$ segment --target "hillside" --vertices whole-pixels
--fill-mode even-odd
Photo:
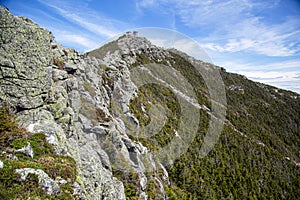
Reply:
[[[13,16],[5,7],[0,7],[1,21],[0,75],[1,127],[0,198],[17,199],[12,188],[19,185],[24,191],[23,198],[86,199],[296,199],[300,194],[299,185],[300,169],[300,95],[295,93],[252,81],[243,76],[226,72],[223,68],[197,60],[175,49],[163,49],[152,44],[145,38],[126,34],[103,46],[84,55],[79,54],[76,50],[63,47],[55,42],[52,34],[27,18]],[[35,157],[19,151],[26,145],[31,148]],[[32,175],[22,180],[20,172],[25,169]],[[52,185],[45,185],[41,174],[46,174]],[[41,148],[47,148],[39,154],[36,148],[37,139]],[[68,166],[70,175],[62,170],[63,166]],[[13,173],[13,177],[7,178],[7,172]],[[50,163],[58,167],[52,170]]]

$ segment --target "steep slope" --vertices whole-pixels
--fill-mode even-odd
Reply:
[[[53,144],[57,154],[71,156],[76,162],[77,170],[77,176],[72,190],[74,194],[77,193],[80,198],[89,199],[125,199],[123,185],[120,181],[113,177],[107,155],[101,148],[96,139],[99,135],[116,132],[114,125],[105,106],[108,106],[109,97],[102,83],[103,79],[99,75],[105,70],[99,66],[101,62],[92,58],[85,58],[72,49],[66,49],[53,42],[53,37],[49,31],[39,27],[29,19],[13,16],[6,8],[0,7],[1,31],[1,41],[0,58],[1,62],[0,79],[0,94],[1,104],[5,103],[16,113],[19,124],[30,132],[37,133],[44,133],[47,137],[47,141]],[[10,167],[5,165],[5,160],[3,168]]]
[[[44,133],[48,142],[52,144],[57,155],[72,157],[76,163],[76,179],[67,191],[72,194],[70,198],[95,199],[275,199],[296,199],[299,195],[300,98],[298,94],[251,81],[240,75],[228,73],[223,69],[197,60],[177,50],[167,50],[157,47],[144,38],[125,35],[83,56],[72,49],[67,49],[55,43],[52,34],[25,18],[13,16],[7,9],[0,7],[1,21],[0,44],[0,93],[1,105],[7,105],[14,111],[20,125],[33,133]],[[215,101],[210,87],[216,80],[209,82],[203,75],[215,70],[220,74],[224,82],[223,89],[226,93],[225,101]],[[211,121],[216,122],[221,121],[224,128],[218,140],[207,142]],[[227,107],[226,119],[222,120],[222,116],[217,110]],[[10,157],[1,157],[5,168],[9,167]],[[211,151],[202,151],[203,144],[211,145],[215,143]],[[0,192],[5,190],[5,184],[1,184]],[[52,198],[60,198],[55,193]]]
[[[197,65],[200,69],[204,71],[215,66],[194,59],[183,53],[176,50],[164,50],[153,46],[144,38],[127,35],[87,54],[101,59],[106,52],[113,52],[118,50],[118,45],[124,59],[135,60],[129,67],[133,73],[135,68],[151,67],[150,63],[156,63],[170,66],[180,72],[191,85],[196,96],[198,105],[202,105],[199,110],[199,125],[197,133],[186,153],[181,155],[173,164],[166,166],[170,182],[164,185],[167,195],[171,199],[208,199],[237,198],[270,199],[279,198],[296,199],[299,194],[299,167],[300,101],[298,94],[251,81],[240,75],[228,73],[222,68],[218,68],[226,87],[227,107],[227,114],[223,130],[218,142],[208,156],[201,158],[199,152],[208,128],[211,117],[211,103],[205,81],[193,66]],[[160,114],[151,112],[151,104],[161,103],[166,105],[165,109],[171,112],[167,119],[169,123],[162,127],[161,131],[157,134],[148,138],[129,135],[131,139],[139,141],[150,150],[155,151],[157,147],[162,148],[173,139],[180,120],[180,106],[174,95],[176,88],[160,83],[160,85],[152,84],[142,84],[138,89],[137,97],[130,101],[130,110],[142,126],[149,126],[151,119],[155,121],[157,126],[161,126],[155,118]]]

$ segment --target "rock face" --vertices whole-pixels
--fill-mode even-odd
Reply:
[[[12,104],[16,105],[16,108],[22,110],[39,108],[46,103],[48,98],[47,94],[51,86],[51,80],[49,77],[49,72],[46,67],[51,65],[52,61],[52,57],[49,53],[50,44],[53,40],[53,37],[50,32],[44,29],[40,28],[30,20],[20,17],[15,17],[2,7],[1,8],[1,47],[0,51],[1,59],[1,95],[2,97],[6,96]]]
[[[96,138],[117,130],[110,128],[115,126],[107,109],[109,102],[109,94],[103,83],[101,76],[104,70],[101,66],[101,61],[93,58],[85,58],[72,49],[65,49],[58,44],[54,43],[52,33],[38,26],[30,20],[22,17],[15,17],[5,8],[1,6],[0,11],[1,26],[0,71],[0,95],[1,103],[5,102],[14,108],[18,116],[18,121],[30,131],[45,133],[49,142],[55,144],[57,153],[69,155],[76,160],[78,173],[77,181],[87,199],[125,199],[123,183],[113,177],[107,154],[102,149]]]
[[[133,42],[125,38],[117,44],[118,51],[109,52],[101,59],[81,55],[72,49],[67,49],[54,42],[54,38],[50,32],[42,28],[27,18],[13,16],[6,8],[0,7],[1,30],[0,34],[1,38],[0,59],[0,97],[1,103],[6,103],[15,110],[19,123],[31,132],[37,132],[46,134],[48,143],[54,144],[58,154],[70,156],[76,160],[78,176],[76,182],[80,189],[82,198],[91,199],[125,199],[124,187],[122,182],[113,176],[111,164],[121,164],[112,162],[115,156],[122,157],[127,169],[133,170],[138,176],[141,199],[148,199],[145,191],[147,184],[145,167],[137,155],[144,154],[152,164],[153,169],[162,168],[166,171],[162,166],[157,167],[152,159],[151,154],[147,155],[147,149],[140,143],[132,141],[126,134],[123,121],[113,116],[109,110],[113,93],[120,94],[119,102],[124,113],[129,112],[129,101],[136,93],[136,87],[130,79],[128,66],[135,62],[134,56],[123,59],[124,55],[128,55],[128,50],[133,52],[148,48],[152,45],[144,39],[138,42],[138,46],[127,46]],[[17,171],[25,175],[29,173],[40,173],[32,169],[25,171]],[[164,190],[161,186],[162,197],[164,197]]]

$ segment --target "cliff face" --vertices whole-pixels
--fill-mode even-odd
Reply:
[[[297,94],[250,81],[241,76],[227,73],[216,66],[196,60],[176,50],[166,50],[156,47],[144,38],[126,35],[95,50],[84,55],[55,43],[52,34],[28,19],[14,16],[6,8],[0,7],[1,20],[0,43],[0,101],[13,109],[21,126],[34,133],[44,133],[48,142],[54,145],[56,154],[71,156],[76,162],[77,176],[72,190],[82,199],[124,199],[129,198],[152,199],[243,198],[250,197],[263,198],[284,197],[292,199],[300,193],[296,188],[299,183],[299,168],[300,98]],[[213,70],[220,72],[225,84],[219,88],[225,99],[214,100],[210,87],[215,86],[220,76],[208,81],[204,78]],[[218,141],[205,135],[223,127],[224,129]],[[193,69],[197,65],[203,71],[199,73]],[[209,154],[210,146],[216,146]],[[225,108],[227,106],[227,115],[225,120]],[[210,123],[216,124],[212,129]]]

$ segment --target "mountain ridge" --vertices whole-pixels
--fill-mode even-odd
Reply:
[[[77,172],[71,191],[75,200],[78,196],[83,199],[194,199],[251,198],[255,199],[270,198],[283,198],[296,199],[299,194],[298,184],[299,168],[300,98],[298,94],[248,80],[240,75],[228,73],[223,69],[207,63],[193,59],[186,54],[157,47],[143,38],[125,35],[103,46],[99,49],[82,55],[72,49],[65,48],[54,42],[54,38],[47,30],[39,28],[36,24],[26,19],[13,16],[7,9],[1,7],[1,52],[0,97],[2,105],[5,101],[14,110],[18,122],[29,131],[35,133],[44,133],[48,141],[52,141],[57,155],[69,155],[75,160]],[[183,119],[182,102],[169,85],[153,83],[144,85],[133,83],[132,77],[138,68],[155,69],[163,66],[171,72],[178,72],[175,78],[186,80],[186,88],[175,85],[182,92],[191,85],[197,104],[204,107],[196,112],[199,116],[195,136],[184,153],[167,160],[171,165],[155,160],[154,155],[182,134],[177,132]],[[217,69],[221,75],[225,84],[227,107],[227,113],[223,131],[213,150],[204,158],[199,158],[199,147],[203,142],[211,119],[212,103],[205,80],[193,66],[193,62],[198,62],[203,71],[213,68]],[[166,120],[157,134],[143,139],[131,133],[129,128],[146,127],[157,117],[164,116]],[[7,168],[8,158],[2,161]],[[7,189],[3,184],[0,191]]]

